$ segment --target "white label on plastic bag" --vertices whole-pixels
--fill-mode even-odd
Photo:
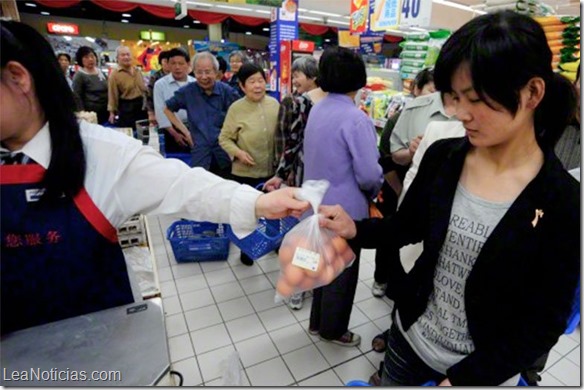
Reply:
[[[319,253],[301,247],[297,247],[292,261],[292,264],[305,269],[310,270],[314,272],[317,271],[319,263],[320,255]]]

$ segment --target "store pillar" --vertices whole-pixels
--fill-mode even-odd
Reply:
[[[221,23],[217,23],[215,24],[209,24],[208,27],[208,31],[209,41],[214,42],[220,42],[223,37],[222,36],[222,27]]]

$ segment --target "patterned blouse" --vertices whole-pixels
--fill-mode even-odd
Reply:
[[[307,93],[297,96],[287,96],[282,100],[278,116],[278,125],[275,142],[277,156],[280,156],[279,162],[276,168],[276,175],[282,179],[286,185],[298,187],[302,185],[304,164],[303,159],[303,148],[304,132],[310,111],[314,104],[308,95]]]

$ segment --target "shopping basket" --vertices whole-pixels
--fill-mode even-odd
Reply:
[[[170,242],[176,261],[180,263],[185,262],[211,261],[218,260],[227,260],[229,253],[229,240],[225,235],[225,225],[206,222],[199,222],[183,219],[173,223],[167,230],[167,238]]]
[[[260,218],[256,230],[244,238],[240,239],[234,234],[229,224],[226,229],[228,238],[246,254],[252,259],[255,260],[274,250],[278,249],[282,242],[285,234],[300,221],[297,218],[289,216],[282,219],[270,219]]]

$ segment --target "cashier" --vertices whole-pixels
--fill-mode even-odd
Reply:
[[[164,159],[151,148],[121,133],[75,119],[73,96],[48,42],[30,26],[13,21],[0,21],[0,82],[1,222],[1,334],[136,301],[126,264],[116,236],[116,228],[136,213],[154,214],[188,212],[194,220],[229,223],[240,237],[254,230],[258,217],[278,218],[291,214],[301,214],[309,205],[294,199],[295,189],[290,188],[264,195],[250,187],[222,179],[200,168],[191,169],[179,160]]]

